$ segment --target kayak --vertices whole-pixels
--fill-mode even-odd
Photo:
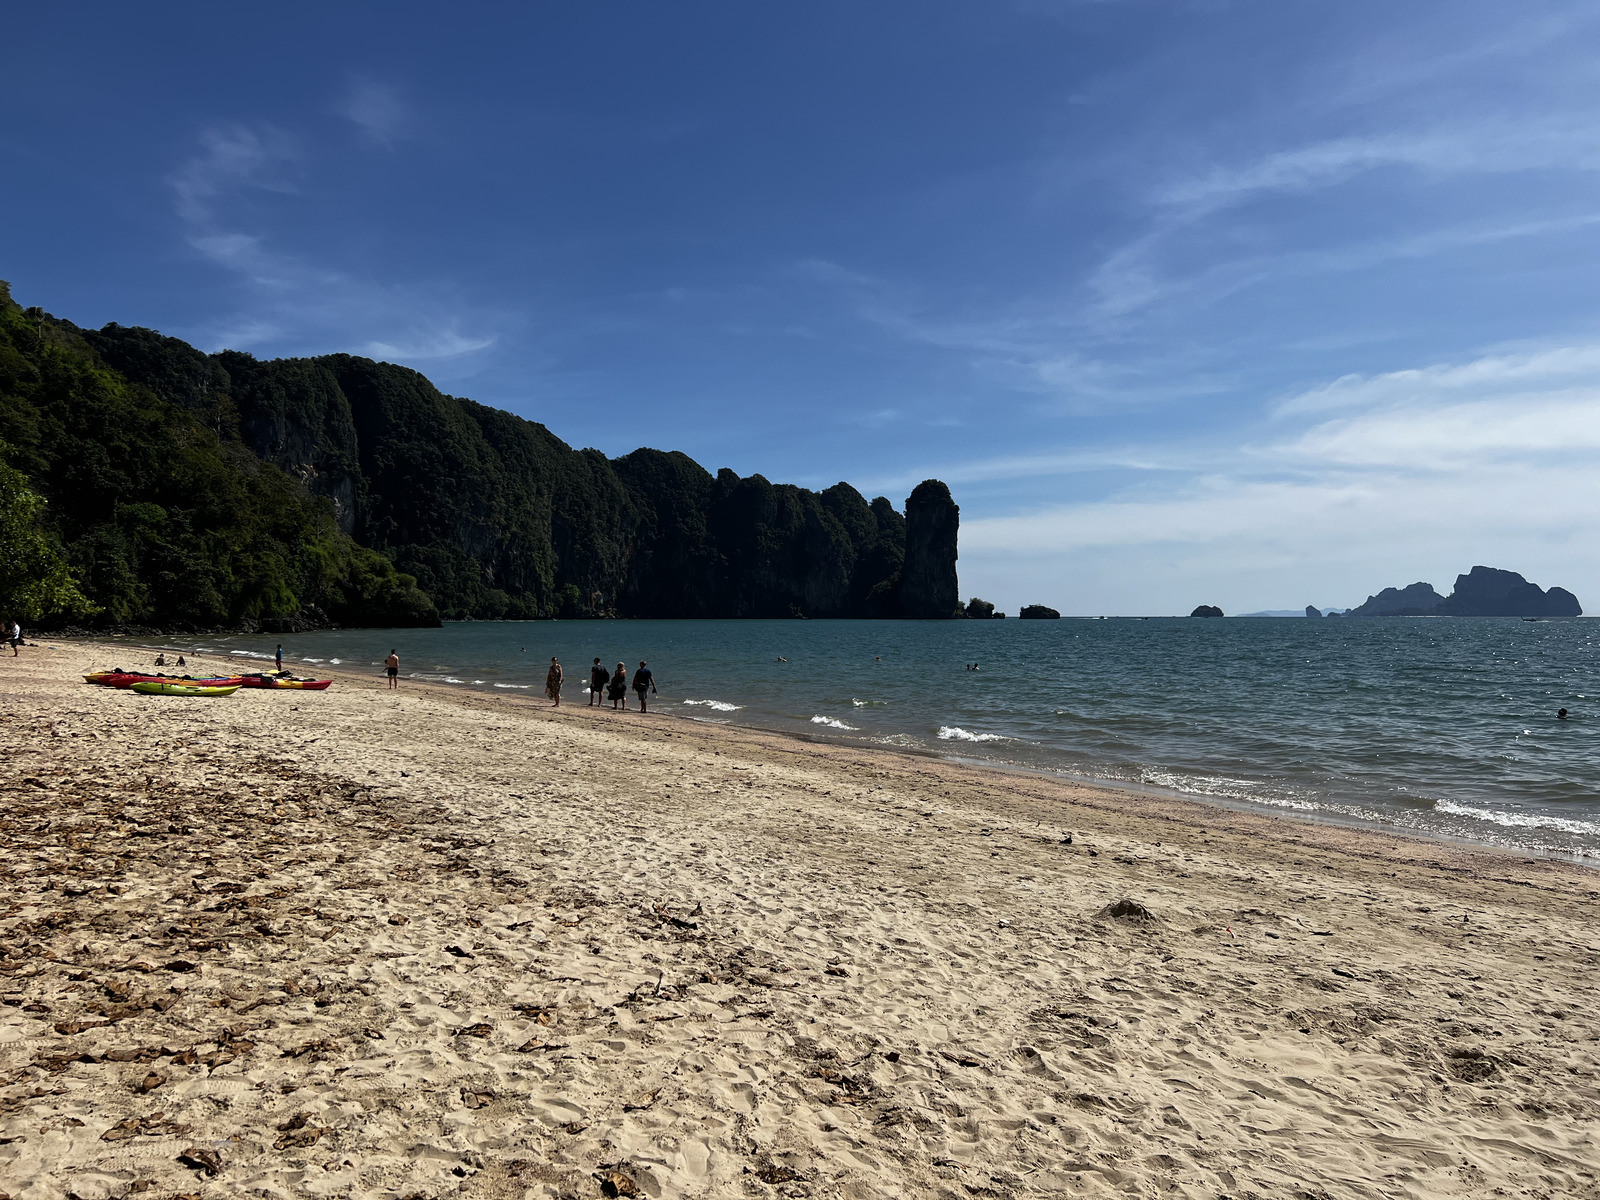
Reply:
[[[239,676],[194,678],[187,676],[178,677],[161,674],[154,675],[118,670],[89,673],[82,676],[87,683],[116,688],[128,688],[140,682],[167,683],[197,686],[223,686],[240,684],[241,680]]]
[[[140,681],[132,684],[132,690],[148,695],[195,696],[228,696],[239,690],[240,685],[236,682],[223,685],[197,684],[188,684],[173,682]]]
[[[332,680],[316,680],[291,677],[287,672],[281,675],[261,674],[248,675],[240,677],[241,686],[248,688],[314,690],[325,690],[331,685]]]

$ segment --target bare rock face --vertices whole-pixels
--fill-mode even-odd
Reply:
[[[1430,583],[1418,582],[1402,588],[1385,588],[1345,615],[1358,617],[1381,616],[1427,615],[1434,612],[1443,600]]]
[[[1381,616],[1569,617],[1580,616],[1582,611],[1578,598],[1564,588],[1553,587],[1547,591],[1515,572],[1475,565],[1471,572],[1457,576],[1454,589],[1448,597],[1441,597],[1428,583],[1418,582],[1401,589],[1386,588],[1346,615],[1359,617]]]
[[[1576,597],[1564,588],[1553,587],[1547,591],[1528,581],[1518,573],[1476,565],[1469,573],[1457,576],[1453,593],[1440,603],[1434,611],[1442,615],[1468,616],[1569,617],[1581,615],[1582,610]]]
[[[914,489],[906,503],[906,549],[900,596],[902,615],[915,619],[949,619],[963,610],[959,600],[956,565],[959,510],[945,484],[936,480],[925,480]]]
[[[1305,616],[1308,618],[1320,618],[1324,615],[1314,606],[1308,605],[1305,610]]]

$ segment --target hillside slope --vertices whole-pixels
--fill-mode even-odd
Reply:
[[[256,619],[389,623],[448,617],[950,617],[955,611],[957,508],[942,482],[919,484],[901,515],[885,497],[870,502],[845,482],[819,492],[723,470],[713,475],[681,453],[642,449],[616,459],[568,446],[539,423],[441,392],[415,370],[349,355],[263,361],[233,350],[211,355],[150,330],[112,324],[93,332],[16,305],[0,292],[11,373],[0,363],[0,439],[47,499],[57,531],[106,622],[200,626]],[[355,595],[307,567],[324,560],[379,574],[388,584]],[[211,586],[193,590],[185,582],[203,560]],[[43,386],[41,372],[72,375],[65,387]],[[125,513],[133,497],[160,510]],[[107,475],[88,489],[79,475]]]

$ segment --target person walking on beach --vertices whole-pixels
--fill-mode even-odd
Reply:
[[[619,661],[608,685],[608,696],[612,700],[614,710],[620,707],[624,712],[626,708],[627,675],[625,663]]]
[[[601,664],[600,657],[595,657],[590,670],[590,705],[594,706],[600,703],[604,697],[609,680],[609,673]]]
[[[13,652],[13,657],[17,657],[19,652],[19,648],[23,643],[23,635],[20,625],[17,621],[13,620],[9,632],[9,638]]]
[[[632,685],[637,694],[641,713],[647,712],[647,692],[653,693],[655,689],[653,674],[647,666],[646,662],[641,660],[633,678]]]
[[[281,674],[283,671],[283,660],[282,645],[280,644],[276,648],[275,663],[275,671]]]
[[[560,703],[560,691],[563,680],[563,669],[554,655],[547,673],[545,689],[545,694],[552,699],[554,706],[559,707]]]
[[[385,661],[385,665],[389,690],[397,690],[398,686],[399,660],[396,650],[392,649]]]

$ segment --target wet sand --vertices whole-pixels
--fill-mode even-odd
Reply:
[[[345,676],[328,693],[243,692],[222,701],[152,697],[85,686],[78,672],[133,655],[65,643],[0,662],[0,1192],[12,1197],[332,1196],[415,1197],[762,1196],[1599,1197],[1600,877],[1583,868],[689,721],[562,705]]]

